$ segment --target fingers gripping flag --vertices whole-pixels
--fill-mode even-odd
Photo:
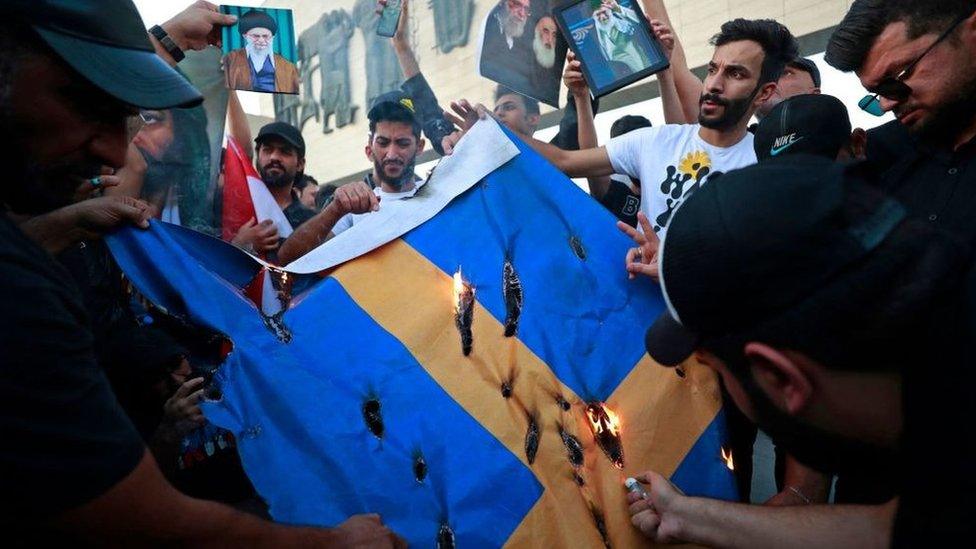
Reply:
[[[630,242],[614,228],[614,218],[517,139],[518,154],[470,187],[425,223],[369,253],[340,265],[308,290],[294,296],[274,330],[239,289],[258,268],[251,258],[213,239],[188,235],[184,229],[154,223],[150,231],[124,230],[110,241],[118,260],[140,290],[164,308],[229,337],[235,348],[214,379],[222,398],[205,404],[207,419],[237,435],[243,466],[278,522],[334,526],[353,514],[375,512],[413,545],[446,547],[549,546],[556,547],[643,546],[647,543],[630,524],[622,479],[650,468],[664,473],[688,494],[736,499],[734,480],[721,455],[726,436],[717,380],[705,366],[686,363],[683,377],[652,362],[643,349],[643,332],[664,307],[659,290],[647,280],[628,281],[622,262]],[[460,268],[472,307],[459,315],[453,278]],[[481,151],[492,144],[487,138],[461,143],[458,150]],[[437,169],[429,191],[450,184]],[[470,354],[463,353],[463,328],[467,328]]]

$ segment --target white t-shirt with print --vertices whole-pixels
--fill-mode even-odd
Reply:
[[[615,172],[640,180],[641,184],[641,209],[657,232],[663,235],[674,209],[712,175],[719,172],[723,173],[755,164],[757,160],[753,145],[753,136],[750,132],[739,142],[731,147],[723,148],[708,144],[699,136],[700,124],[688,125],[669,125],[640,129],[610,140],[605,146]]]
[[[404,206],[404,199],[413,197],[423,185],[424,181],[418,181],[416,185],[412,190],[396,193],[392,193],[384,191],[378,186],[374,188],[374,192],[380,199],[380,209],[396,209]],[[347,214],[340,218],[332,229],[332,233],[336,236],[350,228],[372,212],[360,214]]]

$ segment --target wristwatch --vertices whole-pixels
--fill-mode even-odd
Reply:
[[[158,40],[165,50],[177,63],[181,61],[186,57],[183,51],[172,39],[161,26],[155,25],[149,29],[149,32]]]

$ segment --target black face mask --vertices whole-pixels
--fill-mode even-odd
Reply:
[[[887,471],[895,472],[899,463],[899,452],[895,449],[889,449],[833,434],[790,417],[774,406],[750,376],[743,384],[755,410],[757,425],[779,446],[800,462],[822,473],[858,476],[869,475],[868,478],[877,478]]]

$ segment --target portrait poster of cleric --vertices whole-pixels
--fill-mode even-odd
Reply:
[[[572,37],[574,47],[582,61],[584,70],[596,96],[603,95],[666,66],[666,57],[650,33],[639,7],[634,0],[580,0],[574,3],[560,5],[558,16],[568,35]]]
[[[497,0],[483,23],[478,59],[480,75],[518,92],[558,108],[562,71],[568,48],[551,14],[555,0]]]
[[[223,29],[223,65],[228,89],[270,93],[299,94],[299,73],[296,66],[297,50],[292,10],[268,8],[256,8],[232,6],[220,6],[221,12],[237,16],[238,23]]]

